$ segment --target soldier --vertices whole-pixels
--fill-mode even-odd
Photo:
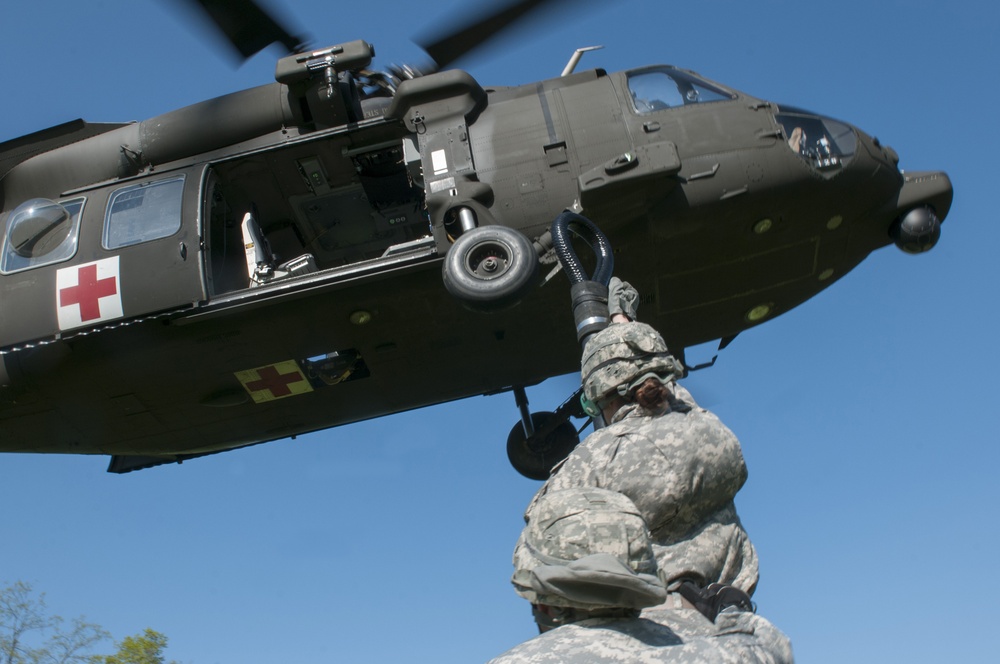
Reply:
[[[533,519],[537,501],[549,492],[570,487],[597,486],[624,493],[636,504],[649,527],[659,568],[672,591],[684,584],[702,589],[714,584],[730,585],[752,595],[758,580],[757,554],[737,515],[733,499],[748,477],[738,439],[713,414],[697,405],[687,390],[675,384],[683,369],[668,350],[661,336],[650,326],[635,322],[615,323],[594,335],[587,343],[581,360],[585,402],[592,412],[602,411],[608,426],[593,433],[569,455],[540,490],[525,514],[526,521]]]
[[[551,492],[540,498],[515,548],[513,584],[517,593],[530,601],[542,634],[493,660],[490,664],[585,662],[595,664],[618,662],[641,662],[783,664],[793,661],[788,639],[766,621],[740,607],[721,602],[714,623],[677,594],[667,594],[657,572],[649,534],[637,507],[625,495],[599,488],[574,488]],[[664,607],[643,612],[640,618],[640,609],[656,605]]]

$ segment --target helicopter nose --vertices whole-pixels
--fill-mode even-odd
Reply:
[[[880,146],[886,156],[889,160],[894,166],[898,166],[899,162],[899,156],[897,152],[891,147],[886,145],[880,145],[875,138],[875,143]]]

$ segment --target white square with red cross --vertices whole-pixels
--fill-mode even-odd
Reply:
[[[59,330],[63,331],[96,324],[123,317],[119,269],[119,258],[115,256],[94,262],[58,269],[56,280],[56,299]]]

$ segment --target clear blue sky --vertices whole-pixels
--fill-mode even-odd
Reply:
[[[740,436],[751,475],[736,503],[761,556],[760,611],[790,635],[801,663],[993,661],[1000,587],[993,567],[1000,547],[997,410],[997,189],[999,10],[994,3],[896,0],[805,3],[789,0],[675,2],[616,0],[599,9],[527,32],[485,58],[463,64],[483,85],[518,85],[558,74],[575,47],[604,44],[581,65],[615,70],[662,62],[683,66],[738,89],[849,121],[897,149],[905,170],[947,170],[957,193],[938,248],[916,258],[885,247],[819,297],[735,340],[713,369],[696,374],[686,385]],[[519,477],[507,464],[503,445],[517,415],[512,396],[482,397],[126,476],[106,475],[106,458],[0,455],[0,581],[26,580],[45,592],[51,609],[67,617],[84,614],[120,638],[150,626],[169,636],[168,657],[192,664],[292,662],[484,661],[534,634],[527,605],[509,589],[510,557],[524,507],[539,484]],[[141,120],[199,100],[272,80],[275,52],[265,52],[237,71],[160,2],[149,0],[7,2],[0,30],[0,140],[80,117],[93,121]],[[376,44],[379,65],[418,59],[409,37],[465,5],[457,2],[294,2],[282,3],[318,46],[361,38]],[[537,409],[557,406],[575,386],[573,376],[554,379],[528,392]]]

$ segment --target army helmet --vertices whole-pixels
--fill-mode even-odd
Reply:
[[[534,603],[582,608],[613,607],[641,608],[661,603],[665,597],[662,582],[657,575],[657,567],[648,529],[638,509],[628,497],[620,493],[595,487],[578,487],[547,493],[538,500],[515,548],[513,559],[515,569],[512,582],[518,594]]]
[[[652,375],[674,379],[682,377],[683,367],[670,353],[661,335],[649,325],[637,322],[613,324],[597,333],[586,343],[581,364],[581,371],[585,398],[596,404],[617,389],[630,387],[637,379]]]

